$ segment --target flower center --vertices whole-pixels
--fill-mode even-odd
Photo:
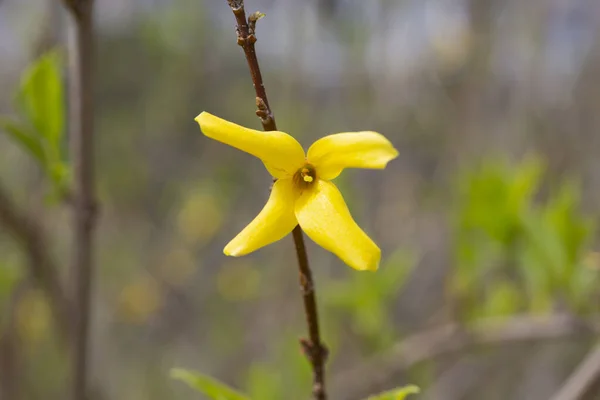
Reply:
[[[307,163],[294,174],[294,183],[298,186],[302,188],[309,186],[315,182],[317,177],[315,168],[310,164]]]

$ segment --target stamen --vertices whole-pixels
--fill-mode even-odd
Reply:
[[[312,184],[315,180],[316,176],[315,170],[313,166],[309,164],[307,164],[297,171],[294,177],[295,182],[301,187]]]

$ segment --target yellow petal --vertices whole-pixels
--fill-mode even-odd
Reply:
[[[269,172],[276,178],[283,178],[294,174],[305,162],[305,155],[302,146],[291,136],[286,133],[278,131],[265,132],[246,128],[215,116],[207,112],[203,112],[194,119],[199,123],[202,132],[208,137],[239,149],[255,156],[262,160]]]
[[[299,194],[295,189],[291,179],[280,179],[274,183],[269,199],[267,203],[257,217],[236,236],[224,249],[224,254],[232,256],[239,256],[247,254],[281,239],[293,230],[297,223],[294,211],[294,204]]]
[[[311,239],[324,248],[334,253],[348,265],[358,270],[376,270],[379,264],[381,252],[377,245],[363,232],[353,219],[340,192],[334,184],[320,179],[311,189],[304,191],[296,203],[295,210],[298,222],[302,228]]]
[[[320,178],[328,180],[333,179],[339,175],[344,168],[358,168],[383,169],[389,161],[397,157],[398,153],[391,143],[381,134],[369,131],[333,134],[319,139],[309,148],[307,157],[309,162],[314,165]]]

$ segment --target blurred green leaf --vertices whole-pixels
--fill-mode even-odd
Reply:
[[[574,182],[567,182],[560,187],[558,192],[548,203],[545,209],[545,218],[548,223],[556,235],[563,251],[562,260],[564,264],[561,269],[561,275],[557,279],[567,279],[573,274],[578,262],[582,255],[582,251],[589,239],[593,226],[592,221],[579,214],[578,209],[580,206],[580,190]]]
[[[46,138],[50,146],[58,146],[64,130],[64,112],[65,108],[61,72],[61,53],[57,50],[53,50],[44,54],[32,64],[28,68],[23,74],[20,89],[17,97],[18,103],[39,134]]]
[[[570,282],[567,283],[570,296],[569,295],[570,305],[578,311],[586,312],[587,311],[595,311],[596,309],[598,294],[594,295],[597,291],[600,279],[600,269],[593,269],[583,263],[577,266],[576,271]]]
[[[64,131],[65,100],[61,74],[61,66],[62,58],[59,50],[53,50],[46,53],[32,63],[22,75],[21,83],[16,97],[17,107],[20,112],[20,117],[17,121],[6,118],[0,118],[0,129],[4,130],[25,152],[33,157],[53,184],[55,190],[54,197],[61,197],[66,191],[68,182],[70,178],[69,167],[62,154],[61,148]]]
[[[519,219],[522,215],[531,205],[534,195],[538,190],[541,182],[542,174],[544,171],[544,166],[540,159],[536,157],[529,157],[522,162],[517,168],[511,171],[506,184],[508,189],[507,205],[510,213],[515,219]]]
[[[505,246],[509,246],[514,242],[515,236],[519,234],[522,216],[531,206],[535,194],[540,184],[543,165],[536,157],[530,157],[516,167],[510,167],[506,161],[494,161],[485,163],[480,169],[473,171],[469,170],[460,177],[458,184],[459,189],[458,218],[457,226],[460,236],[466,240],[470,240],[475,236],[483,234]]]
[[[370,396],[367,400],[403,400],[411,394],[415,394],[420,393],[420,389],[414,385],[411,385],[398,389],[391,390],[374,396]]]
[[[214,400],[249,400],[249,397],[244,395],[226,385],[211,377],[197,372],[193,372],[183,369],[171,369],[171,378],[182,381],[192,388]]]
[[[514,167],[507,162],[487,161],[477,170],[469,170],[462,175],[458,183],[459,191],[455,221],[455,235],[457,239],[454,252],[457,268],[452,280],[452,288],[469,306],[468,314],[485,316],[510,313],[522,308],[535,312],[549,311],[559,302],[571,306],[574,311],[583,311],[586,307],[585,298],[592,296],[597,278],[594,273],[583,269],[581,265],[595,227],[594,220],[581,214],[580,200],[581,188],[573,181],[565,181],[555,190],[550,192],[546,201],[542,203],[537,197],[545,166],[537,157],[529,157]]]
[[[565,262],[563,248],[559,239],[556,233],[544,218],[543,213],[537,211],[529,214],[524,220],[523,226],[527,241],[521,250],[523,260],[528,262],[525,264],[521,264],[521,270],[525,278],[529,280],[528,283],[532,292],[539,291],[553,291],[557,282],[557,277],[561,275],[560,271]]]
[[[4,130],[10,137],[28,153],[37,160],[37,161],[44,169],[46,164],[46,159],[44,149],[41,140],[33,134],[23,125],[10,119],[0,117],[0,129]]]
[[[582,215],[580,211],[580,188],[571,181],[567,181],[559,187],[558,191],[551,195],[546,204],[530,214],[524,224],[528,241],[523,251],[527,265],[522,265],[523,274],[530,280],[528,284],[533,300],[542,299],[550,294],[554,297],[569,304],[575,312],[587,308],[585,299],[592,295],[598,277],[582,266],[586,248],[589,244],[594,225],[592,219]]]
[[[488,296],[486,303],[484,307],[485,311],[485,316],[507,316],[518,311],[522,296],[516,285],[508,281],[501,280],[492,283],[491,292]]]

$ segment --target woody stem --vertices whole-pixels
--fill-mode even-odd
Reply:
[[[299,278],[309,335],[309,339],[301,339],[301,344],[305,354],[312,367],[313,373],[313,381],[312,392],[314,400],[326,400],[325,377],[324,365],[327,357],[327,350],[321,340],[320,335],[315,288],[304,241],[304,236],[300,226],[296,226],[292,232],[295,245],[299,268]],[[256,95],[257,115],[260,119],[265,131],[277,130],[275,119],[269,104],[260,69],[255,49],[256,38],[255,33],[256,22],[261,14],[256,13],[246,17],[243,0],[227,0],[236,20],[237,44],[242,47],[247,61]]]

